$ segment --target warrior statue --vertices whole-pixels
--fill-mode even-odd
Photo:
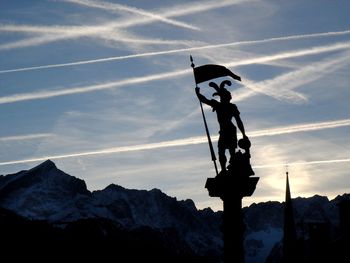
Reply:
[[[230,102],[232,98],[231,93],[223,86],[227,85],[230,86],[232,82],[225,80],[218,86],[215,82],[210,82],[209,86],[215,89],[216,91],[213,96],[220,96],[220,101],[213,99],[210,100],[208,99],[200,93],[200,88],[196,87],[195,89],[197,96],[201,102],[211,106],[216,113],[220,128],[219,132],[218,149],[218,153],[221,170],[220,174],[225,173],[227,170],[226,164],[227,160],[225,152],[228,148],[230,155],[230,160],[229,162],[231,166],[235,161],[234,159],[236,155],[237,141],[237,137],[236,126],[232,122],[232,118],[234,117],[236,121],[237,125],[241,132],[243,136],[243,140],[244,144],[250,144],[248,137],[246,136],[243,123],[240,117],[240,113],[236,105]]]

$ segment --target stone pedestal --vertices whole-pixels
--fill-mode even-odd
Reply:
[[[224,244],[224,263],[244,263],[244,249],[243,244],[244,240],[243,236],[245,228],[245,225],[243,221],[242,208],[242,199],[247,196],[251,196],[255,190],[259,177],[255,177],[243,176],[238,174],[234,174],[232,170],[225,173],[221,173],[213,178],[208,178],[204,187],[208,189],[210,197],[220,197],[223,202],[223,224],[222,228]]]

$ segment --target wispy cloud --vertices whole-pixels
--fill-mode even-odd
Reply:
[[[83,31],[87,35],[96,33],[97,31],[101,31],[110,30],[114,28],[127,28],[133,26],[137,26],[155,22],[158,20],[153,17],[132,17],[134,18],[121,19],[115,22],[111,22],[96,26],[64,26],[56,25],[50,26],[26,25],[0,24],[0,31],[30,33],[77,33]],[[234,1],[228,0],[230,1],[219,1],[221,2],[213,1],[203,1],[196,3],[187,3],[184,5],[179,5],[160,9],[155,12],[161,14],[163,18],[183,16],[221,8],[241,3],[247,1],[239,0]]]
[[[0,104],[12,103],[29,100],[43,99],[73,94],[91,92],[95,91],[115,88],[132,84],[143,83],[158,80],[168,79],[188,74],[192,74],[191,68],[186,70],[180,70],[168,72],[140,77],[131,78],[123,80],[93,85],[81,87],[75,87],[58,90],[46,90],[27,93],[23,93],[0,97]],[[321,53],[350,47],[350,42],[343,43],[340,43],[329,46],[324,46],[311,48],[304,50],[290,51],[277,54],[244,60],[236,61],[231,63],[227,63],[226,66],[232,66],[245,65],[259,63],[264,63],[270,61],[275,60]],[[269,81],[259,87],[255,87],[252,83],[246,83],[249,85],[256,91],[260,92],[264,92],[264,89],[271,88],[266,85],[272,85],[274,81]],[[281,79],[285,81],[289,78],[295,78],[296,74],[300,74],[303,72],[295,72],[283,76],[276,80],[275,83],[280,83]],[[329,67],[334,64],[347,59],[346,57],[338,59],[340,60],[327,63],[322,69]],[[313,71],[319,68],[312,66]],[[298,80],[303,82],[303,79]]]
[[[18,48],[22,48],[41,45],[62,40],[66,40],[89,36],[90,37],[100,38],[111,41],[125,43],[130,43],[148,45],[152,44],[163,45],[185,45],[187,46],[193,43],[191,41],[183,40],[169,40],[157,38],[147,38],[139,36],[133,36],[132,34],[116,30],[116,29],[109,31],[96,30],[93,28],[88,28],[90,29],[83,28],[83,30],[76,32],[67,32],[58,34],[54,33],[50,33],[42,34],[39,36],[31,37],[8,43],[0,45],[0,50],[8,50]]]
[[[286,165],[291,166],[313,165],[317,164],[321,164],[338,163],[350,162],[350,158],[347,158],[343,159],[338,159],[322,160],[308,161],[302,162],[298,162],[280,163],[264,165],[256,165],[252,167],[255,169],[271,168],[278,167],[286,167]]]
[[[350,34],[350,29],[345,31],[341,31],[320,33],[299,35],[288,36],[271,38],[259,40],[243,41],[220,44],[214,44],[187,48],[167,50],[166,51],[150,52],[136,54],[121,56],[116,56],[91,60],[87,60],[65,63],[36,66],[4,70],[0,70],[0,73],[6,73],[24,71],[42,69],[62,67],[98,63],[136,58],[180,53],[210,49],[215,49],[243,45],[248,45],[273,42],[278,41],[283,41],[297,39],[304,39],[318,37],[336,36],[341,35]],[[349,48],[349,42],[342,42],[331,45],[302,50],[297,53],[294,53],[294,56],[300,56],[309,55]],[[35,45],[36,42],[40,44],[44,40],[45,42],[45,37],[32,38],[32,42],[28,42],[29,45]],[[22,40],[24,42],[18,41],[17,44],[13,43],[2,45],[6,48],[10,48],[12,44],[14,47],[23,45],[22,43],[30,40]],[[7,28],[9,31],[19,29],[19,27],[7,26],[0,27],[0,31]],[[23,31],[31,30],[35,30],[35,28],[29,28],[26,26],[22,26]],[[289,58],[287,53],[282,58]],[[62,35],[62,39],[66,38]],[[263,61],[264,63],[263,58],[259,59]]]
[[[20,135],[12,136],[0,137],[0,142],[15,141],[26,140],[41,139],[51,137],[55,136],[53,135],[55,134],[47,133],[40,133],[36,134],[30,134]]]
[[[27,38],[12,42],[3,44],[0,45],[0,51],[13,49],[17,48],[21,48],[33,46],[36,46],[53,42],[60,40],[65,40],[78,37],[77,34],[65,33],[63,33],[59,35],[55,34],[43,34],[39,36]]]
[[[121,19],[117,21],[96,26],[43,26],[21,25],[0,25],[0,31],[16,32],[42,34],[41,35],[30,38],[12,42],[0,45],[0,50],[6,50],[16,48],[22,48],[24,47],[41,45],[47,43],[69,39],[84,37],[91,37],[105,39],[109,39],[109,33],[112,33],[119,29],[126,28],[139,25],[143,25],[157,21],[154,17],[141,17],[136,17],[125,19]],[[163,18],[182,16],[210,10],[225,7],[245,2],[241,0],[234,1],[222,1],[218,3],[214,1],[183,5],[175,6],[169,8],[157,10],[157,13],[161,13]],[[117,40],[114,36],[112,40]]]
[[[350,126],[350,119],[343,119],[339,120],[336,120],[323,122],[309,123],[304,124],[292,125],[281,127],[274,128],[270,129],[266,129],[255,131],[248,133],[250,137],[272,136],[292,133],[301,132],[306,132],[325,129],[336,128],[347,126]]]
[[[0,165],[8,165],[43,161],[49,159],[62,159],[67,158],[89,156],[120,153],[127,152],[150,150],[172,147],[176,147],[207,143],[207,139],[206,136],[198,136],[183,139],[173,140],[154,143],[136,145],[119,147],[115,147],[92,151],[80,152],[68,154],[47,156],[21,160],[17,160],[4,162],[0,162]],[[303,124],[294,125],[261,130],[248,133],[248,137],[258,137],[278,135],[300,132],[305,132],[326,129],[350,126],[350,119],[344,119],[342,120]],[[338,160],[324,160],[320,161],[312,161],[313,164],[319,163],[342,162]],[[212,136],[212,141],[217,141],[219,136]],[[270,167],[268,164],[263,166],[255,166],[258,168]],[[350,159],[341,159],[343,163],[350,160]],[[282,164],[270,164],[274,166],[279,166]],[[303,164],[299,162],[292,165]]]
[[[131,78],[120,81],[111,82],[100,84],[82,87],[77,87],[73,88],[50,91],[47,90],[30,93],[22,93],[4,97],[0,97],[0,104],[3,104],[16,102],[30,100],[43,99],[73,94],[83,93],[114,88],[123,86],[128,85],[135,84],[164,79],[172,78],[180,76],[192,72],[189,70],[184,70],[180,71],[176,71],[145,76],[143,77],[139,77]]]
[[[346,41],[347,42],[340,42],[335,44],[322,46],[310,47],[306,49],[283,52],[267,56],[263,56],[244,60],[228,63],[227,62],[226,66],[237,66],[254,64],[263,63],[269,62],[269,61],[285,59],[293,57],[300,57],[308,55],[312,55],[319,54],[327,52],[335,51],[339,50],[348,49],[350,48],[350,42]]]
[[[296,102],[303,101],[307,101],[306,97],[299,93],[291,91],[296,88],[316,80],[323,77],[323,72],[327,71],[327,73],[333,72],[341,67],[345,64],[350,63],[350,52],[343,52],[334,57],[304,66],[299,69],[283,74],[275,78],[255,83],[248,80],[244,81],[245,86],[257,92],[261,92],[276,99],[281,100],[292,101]]]
[[[100,1],[82,0],[64,0],[64,1],[89,7],[102,9],[112,13],[118,12],[116,13],[126,12],[143,16],[169,24],[174,26],[195,30],[199,30],[199,28],[193,25],[179,21],[167,18],[158,14],[147,11],[142,9],[114,3]]]

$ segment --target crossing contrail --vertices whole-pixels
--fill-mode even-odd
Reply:
[[[172,147],[178,147],[198,144],[207,143],[207,136],[198,136],[196,137],[192,137],[181,139],[165,141],[160,142],[128,146],[116,147],[107,148],[93,151],[80,152],[68,154],[56,155],[19,160],[0,162],[0,165],[8,165],[26,163],[43,161],[49,159],[60,159],[76,157],[92,156],[110,154],[114,154],[126,152],[141,151],[158,149]],[[305,132],[326,129],[350,126],[350,119],[344,119],[332,121],[300,124],[255,131],[246,134],[251,138],[256,137],[270,136],[301,132]],[[320,163],[341,162],[338,160],[325,160],[319,161],[308,162],[308,163],[315,164]],[[256,168],[268,168],[271,166],[265,165],[263,166],[256,166]],[[219,136],[212,136],[212,141],[217,141]],[[350,159],[341,159],[343,163],[349,161]],[[281,164],[274,164],[270,167],[278,166]],[[304,164],[302,163],[293,163],[296,164]]]
[[[322,77],[322,73],[326,71],[328,74],[337,70],[350,62],[349,58],[350,56],[350,51],[346,51],[341,53],[320,61],[306,65],[303,67],[280,75],[274,78],[258,82],[253,82],[248,80],[244,80],[243,85],[248,88],[256,92],[259,92],[274,98],[278,100],[282,100],[298,102],[301,101],[307,101],[307,98],[303,94],[293,91],[294,88],[300,87],[306,84],[314,81]]]
[[[103,30],[117,28],[128,28],[128,27],[144,25],[150,23],[152,23],[158,20],[157,18],[148,16],[146,17],[136,17],[121,19],[115,22],[106,23],[101,25],[93,26],[62,26],[58,25],[48,26],[26,25],[22,25],[0,24],[0,31],[16,32],[29,33],[54,33],[54,34],[67,32],[74,33],[74,32],[78,33],[82,31],[87,35],[92,34],[99,30]],[[160,9],[155,11],[154,13],[161,14],[163,18],[175,17],[189,15],[230,6],[241,3],[248,2],[245,0],[238,0],[234,1],[230,0],[229,1],[203,1],[196,3],[188,3],[181,5],[174,6]]]
[[[83,65],[87,64],[100,63],[128,59],[145,57],[187,52],[209,49],[228,47],[243,45],[247,45],[289,40],[298,39],[321,37],[330,36],[335,36],[349,34],[350,30],[341,31],[320,33],[309,34],[278,37],[271,38],[259,40],[243,41],[220,44],[214,44],[195,47],[178,49],[166,50],[167,51],[149,52],[136,54],[121,56],[117,56],[88,60],[86,60],[64,63],[43,65],[39,66],[27,67],[12,69],[0,70],[0,74],[5,73],[17,72],[24,71],[54,68],[62,67]],[[341,45],[330,46],[325,46],[326,52],[339,49],[344,49],[349,48],[345,41],[345,45]],[[299,55],[302,55],[305,51],[307,55],[316,54],[321,51],[309,50],[305,50]],[[43,38],[39,37],[32,41],[41,42]],[[65,36],[62,36],[63,39]]]
[[[111,22],[96,26],[59,26],[55,25],[53,26],[19,25],[11,25],[1,24],[0,31],[17,32],[36,34],[40,34],[41,35],[0,45],[0,50],[6,50],[16,48],[21,48],[31,46],[36,46],[52,42],[84,37],[92,37],[110,40],[110,34],[118,29],[128,28],[134,26],[148,24],[158,20],[154,18],[141,16],[143,17],[134,17],[125,19],[121,19],[115,22]],[[234,1],[219,1],[221,2],[214,1],[206,2],[202,1],[200,3],[181,5],[159,10],[156,12],[163,15],[161,16],[165,18],[187,15],[238,4],[245,1],[241,0]],[[118,36],[118,39],[112,38],[112,40],[122,40],[123,37]]]
[[[120,4],[100,1],[82,0],[63,0],[63,1],[72,3],[89,7],[101,9],[114,13],[115,12],[127,12],[147,17],[172,25],[179,27],[184,28],[195,30],[200,30],[198,27],[182,22],[172,19],[170,19],[161,15],[147,11],[142,9],[124,5]]]
[[[83,93],[115,88],[123,86],[159,80],[170,79],[170,78],[179,77],[183,75],[192,74],[191,68],[186,70],[180,70],[168,72],[140,77],[129,78],[127,79],[87,86],[77,87],[73,87],[65,89],[55,90],[45,90],[28,93],[22,93],[0,97],[0,104],[14,103],[17,102],[31,100],[43,99],[73,94]],[[275,60],[320,53],[338,50],[341,49],[350,48],[350,42],[346,42],[344,43],[339,43],[327,46],[323,46],[293,51],[284,52],[277,54],[233,62],[225,65],[231,66],[253,64],[258,63],[262,63]]]

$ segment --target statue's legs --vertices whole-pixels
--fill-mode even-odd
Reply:
[[[227,159],[225,153],[225,149],[224,147],[220,147],[220,144],[218,148],[219,161],[221,168],[222,171],[226,171],[226,165]]]
[[[237,140],[235,136],[232,136],[232,134],[228,134],[220,133],[220,136],[218,142],[218,153],[219,161],[221,168],[222,171],[226,171],[226,166],[227,158],[225,154],[226,149],[228,149],[230,153],[230,164],[231,164],[235,155],[235,151],[237,147]]]
[[[229,150],[230,154],[230,159],[229,163],[232,164],[234,161],[235,154],[236,148],[231,147]]]

